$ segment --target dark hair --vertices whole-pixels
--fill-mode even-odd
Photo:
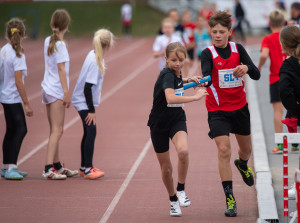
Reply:
[[[293,26],[293,25],[291,26],[287,26],[285,27],[281,30],[279,38],[282,45],[286,48],[290,50],[291,50],[293,56],[297,58],[299,61],[299,65],[300,63],[300,30],[297,26]]]
[[[167,46],[166,51],[166,57],[168,58],[170,53],[172,52],[176,52],[175,53],[178,58],[178,52],[180,52],[184,53],[186,59],[187,55],[187,51],[185,47],[179,42],[174,42],[172,43],[171,43]],[[167,62],[165,66],[166,67],[168,67]]]
[[[232,23],[231,14],[225,11],[219,11],[217,12],[209,18],[208,25],[212,28],[219,24],[227,28],[230,30],[232,26]]]
[[[300,11],[300,3],[298,2],[294,2],[293,4],[292,2],[291,8],[293,8]]]
[[[48,56],[52,55],[54,53],[54,49],[58,50],[57,49],[56,44],[56,41],[59,41],[60,39],[58,35],[59,32],[65,30],[69,26],[71,19],[68,12],[66,10],[62,9],[57,9],[52,15],[50,26],[51,26],[53,33],[51,36],[49,46],[47,52]]]
[[[6,24],[6,35],[16,53],[17,58],[18,57],[21,57],[21,53],[25,52],[21,45],[21,37],[24,37],[25,35],[25,26],[22,20],[18,18],[11,18]]]

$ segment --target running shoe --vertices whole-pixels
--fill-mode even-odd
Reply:
[[[236,202],[232,195],[230,194],[228,199],[227,197],[227,201],[226,204],[227,208],[225,212],[225,216],[230,217],[235,217],[237,214],[237,207]]]
[[[63,175],[66,175],[68,177],[72,177],[78,174],[78,170],[70,170],[64,167],[60,168],[62,169],[57,170],[57,172]]]
[[[239,165],[239,158],[235,159],[234,163],[239,171],[240,171],[241,174],[244,182],[249,186],[252,186],[254,183],[254,178],[253,176],[254,174],[251,168],[247,167],[247,170],[246,171],[240,168]]]
[[[295,199],[296,199],[296,192],[295,183],[293,183],[289,189],[288,192],[288,198],[292,200]]]
[[[1,169],[1,177],[5,177],[5,174],[7,170],[2,168]]]
[[[299,151],[299,145],[295,146],[292,145],[291,148],[291,152],[296,153],[300,152]]]
[[[283,145],[282,144],[278,144],[272,151],[273,154],[282,154],[283,152]]]
[[[171,201],[170,216],[181,216],[182,214],[180,207],[179,201],[173,201],[172,203]]]
[[[177,196],[181,207],[187,207],[191,205],[191,203],[185,192],[186,191],[177,191]]]
[[[103,177],[105,174],[105,173],[94,167],[95,168],[90,169],[87,174],[86,172],[84,175],[84,179],[95,179]]]
[[[60,174],[57,170],[56,171],[54,167],[53,167],[49,169],[48,172],[43,171],[42,177],[45,179],[54,180],[64,180],[68,177],[66,175],[62,174]]]
[[[80,168],[79,171],[78,171],[80,176],[84,176],[84,174],[85,170]]]
[[[10,180],[22,180],[23,178],[23,176],[19,174],[19,172],[17,168],[13,168],[9,171],[6,171],[5,174],[5,179]]]

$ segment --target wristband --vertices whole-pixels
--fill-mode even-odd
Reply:
[[[24,105],[28,105],[29,103],[29,101],[27,100],[23,102]]]

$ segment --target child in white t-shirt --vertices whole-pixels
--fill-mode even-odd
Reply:
[[[105,69],[103,57],[106,51],[110,49],[113,44],[113,35],[108,29],[101,29],[96,32],[95,33],[93,41],[94,49],[89,52],[85,60],[74,90],[72,98],[72,103],[78,112],[82,120],[84,131],[84,133],[81,144],[81,167],[79,173],[82,176],[86,179],[96,179],[104,176],[105,173],[94,167],[92,161],[93,161],[94,145],[96,134],[96,120],[95,107],[98,107],[100,103],[101,93]]]
[[[182,38],[177,35],[174,34],[174,22],[170,18],[166,18],[162,20],[162,25],[161,23],[163,35],[161,35],[157,36],[154,42],[153,47],[153,54],[155,58],[159,58],[159,69],[160,71],[164,68],[165,64],[165,53],[167,45],[174,42],[179,42],[183,45],[185,45],[183,42]]]
[[[9,41],[0,51],[1,89],[0,100],[3,106],[6,123],[6,131],[3,143],[3,165],[1,171],[1,176],[11,180],[22,180],[28,173],[19,171],[17,167],[17,160],[22,142],[27,132],[27,127],[24,112],[25,109],[25,114],[30,117],[34,114],[29,103],[24,86],[24,78],[27,74],[27,69],[24,51],[21,45],[21,41],[25,35],[25,27],[23,21],[17,18],[12,18],[6,25],[6,36]],[[24,111],[22,105],[22,101],[24,105]]]
[[[47,148],[46,165],[42,177],[46,179],[59,180],[79,174],[77,170],[70,170],[63,167],[59,160],[59,154],[58,150],[59,146],[59,141],[62,135],[64,125],[65,107],[70,107],[69,78],[69,54],[65,42],[63,41],[64,35],[68,28],[70,21],[70,17],[67,11],[62,9],[59,9],[54,12],[51,19],[51,26],[53,34],[45,39],[44,49],[45,65],[45,69],[44,78],[41,85],[42,87],[42,100],[43,104],[46,104],[47,114],[50,126],[50,135]]]

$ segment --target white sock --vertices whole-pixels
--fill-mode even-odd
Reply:
[[[8,165],[10,164],[2,164],[2,169],[3,169],[7,170],[8,169]]]
[[[8,172],[12,170],[13,168],[17,168],[17,165],[15,164],[8,164]]]
[[[85,174],[86,174],[93,168],[89,167],[91,168],[86,168],[85,170]]]

